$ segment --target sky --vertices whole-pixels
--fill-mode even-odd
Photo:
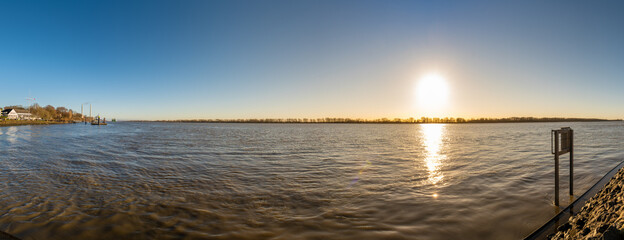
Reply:
[[[510,117],[515,116],[624,118],[624,5],[622,1],[331,1],[324,0],[305,1],[114,1],[0,1],[0,89],[0,106],[31,104],[26,98],[33,96],[40,105],[64,106],[79,111],[82,104],[92,105],[94,114],[125,120],[348,117],[352,118],[465,117]],[[418,102],[418,81],[431,72],[444,78],[449,89],[447,102],[432,109]]]

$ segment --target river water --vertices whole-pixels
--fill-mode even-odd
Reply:
[[[360,239],[520,239],[554,216],[553,158],[550,152],[550,130],[569,125],[575,130],[575,195],[581,194],[624,158],[624,124],[620,122],[570,123],[438,124],[256,124],[144,123],[121,122],[102,127],[79,124],[7,127],[0,128],[0,229],[24,239]],[[562,158],[561,205],[568,204],[568,155]]]

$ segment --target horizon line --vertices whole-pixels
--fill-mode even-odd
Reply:
[[[563,122],[586,121],[622,121],[622,119],[592,118],[580,117],[504,117],[500,118],[486,117],[467,118],[457,117],[448,117],[440,118],[436,117],[406,118],[354,118],[332,117],[325,117],[323,118],[218,118],[174,119],[138,120],[140,119],[128,120],[122,120],[133,122],[203,122],[226,123],[469,123],[492,122]]]

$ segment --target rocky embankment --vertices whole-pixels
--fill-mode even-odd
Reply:
[[[620,169],[604,188],[587,202],[577,215],[571,217],[567,223],[559,227],[557,233],[550,236],[550,239],[624,239],[624,191],[624,169]]]

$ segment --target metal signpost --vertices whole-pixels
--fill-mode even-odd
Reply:
[[[570,153],[570,196],[573,196],[573,130],[568,127],[564,127],[558,130],[552,130],[551,135],[551,151],[554,155],[555,165],[555,205],[559,207],[559,156],[566,153]]]

